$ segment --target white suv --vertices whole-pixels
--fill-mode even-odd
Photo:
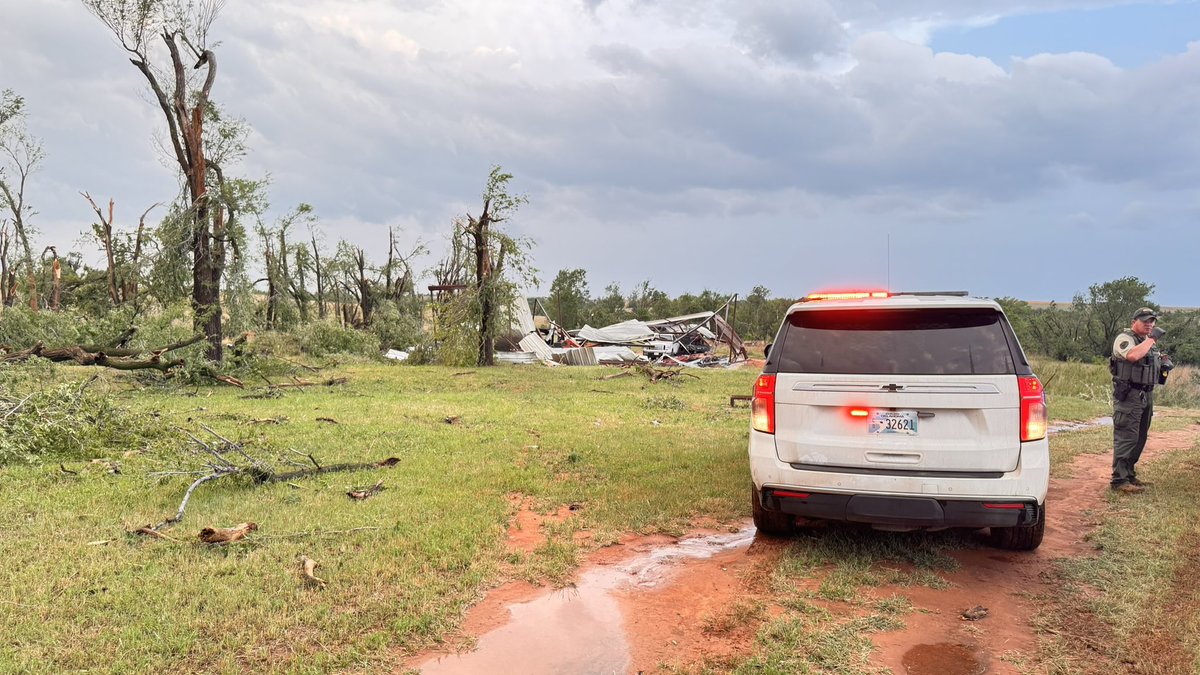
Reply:
[[[990,527],[993,545],[1014,550],[1035,550],[1043,538],[1049,467],[1045,395],[998,303],[959,293],[862,293],[815,294],[789,307],[755,387],[749,445],[754,523],[766,535],[792,534],[798,518],[868,523],[879,529],[896,530]]]

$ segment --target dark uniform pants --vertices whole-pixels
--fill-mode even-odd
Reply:
[[[1130,389],[1123,400],[1117,400],[1114,405],[1113,426],[1114,445],[1112,485],[1117,486],[1136,478],[1135,466],[1141,455],[1145,446],[1153,412],[1153,392]]]

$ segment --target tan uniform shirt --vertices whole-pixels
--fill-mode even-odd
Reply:
[[[1119,360],[1127,360],[1127,354],[1140,342],[1124,333],[1118,334],[1113,343],[1112,352],[1113,357]]]

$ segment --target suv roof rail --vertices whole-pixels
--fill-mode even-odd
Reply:
[[[901,291],[893,292],[892,295],[923,296],[945,296],[968,297],[970,292],[963,290],[959,291]]]

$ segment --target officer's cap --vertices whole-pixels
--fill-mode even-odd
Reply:
[[[1141,321],[1157,320],[1157,315],[1156,311],[1148,307],[1142,307],[1136,311],[1132,320]]]

